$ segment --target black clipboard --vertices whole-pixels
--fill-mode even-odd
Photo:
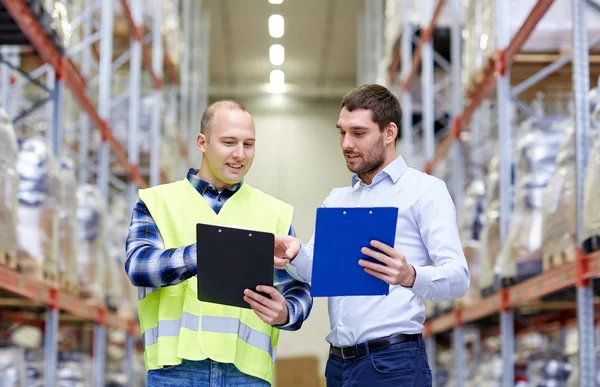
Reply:
[[[273,286],[274,278],[274,234],[269,233],[223,226],[208,225],[199,223],[197,227],[197,268],[198,300],[208,302],[250,309],[250,305],[243,299],[245,288],[255,291],[258,285]]]

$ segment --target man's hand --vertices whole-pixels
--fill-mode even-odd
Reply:
[[[382,280],[391,285],[400,285],[406,287],[412,287],[416,277],[416,273],[414,267],[407,263],[405,256],[391,247],[378,241],[371,241],[371,246],[382,252],[378,252],[366,247],[361,248],[362,253],[375,259],[383,263],[383,265],[360,259],[359,264],[366,269],[363,269],[368,273]]]
[[[285,298],[273,287],[260,285],[255,289],[260,292],[266,293],[271,297],[270,299],[262,295],[248,289],[245,290],[244,300],[249,304],[261,320],[270,325],[285,325],[289,320],[289,316]]]
[[[274,262],[275,268],[283,270],[285,265],[295,258],[300,250],[301,246],[301,241],[297,238],[287,235],[284,236],[280,235],[275,236]]]

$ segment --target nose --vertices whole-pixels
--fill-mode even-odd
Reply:
[[[236,146],[232,155],[236,160],[241,160],[245,157],[244,148],[243,144],[239,144],[241,145]]]
[[[354,145],[350,136],[347,135],[342,137],[342,141],[341,145],[343,150],[347,151],[353,149],[354,147]]]

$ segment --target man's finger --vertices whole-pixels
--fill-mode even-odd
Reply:
[[[286,264],[287,264],[289,263],[289,259],[280,258],[278,257],[274,257],[274,266],[280,269],[284,269]]]
[[[385,275],[393,275],[393,269],[389,267],[362,259],[358,261],[360,265],[373,271],[384,274]]]
[[[260,319],[264,322],[268,324],[271,324],[272,318],[269,318],[271,317],[265,315],[254,309],[253,309],[254,311]]]
[[[379,261],[384,264],[388,266],[394,266],[394,259],[382,253],[373,250],[366,247],[363,247],[361,250],[362,253]]]
[[[267,293],[271,296],[271,300],[268,301],[282,299],[283,297],[276,288],[269,286],[262,285],[258,285],[256,289],[259,292]]]
[[[391,278],[391,277],[388,276],[379,272],[377,272],[368,268],[363,269],[369,274],[380,279],[389,284],[390,284],[393,282]]]
[[[371,246],[381,251],[385,254],[391,257],[395,257],[399,254],[398,253],[394,248],[388,245],[376,240],[372,240],[371,242]]]
[[[252,299],[246,296],[244,299],[251,307],[255,312],[255,313],[263,315],[266,318],[271,318],[275,317],[275,313],[268,308]]]

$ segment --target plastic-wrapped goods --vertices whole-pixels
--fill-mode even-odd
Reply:
[[[28,387],[27,378],[25,356],[25,351],[21,348],[12,346],[0,348],[0,385],[4,387]]]
[[[576,186],[575,131],[574,122],[570,122],[566,130],[565,137],[556,160],[557,169],[545,192],[543,212],[542,241],[544,261],[544,270],[575,259],[576,201]]]
[[[529,357],[528,362],[528,380],[531,385],[541,387],[568,387],[568,383],[572,372],[572,365],[568,357],[559,353],[546,352],[544,353],[536,354]]]
[[[119,197],[114,199],[109,213],[106,220],[110,231],[107,235],[106,255],[107,295],[107,303],[112,310],[121,312],[130,311],[122,317],[134,318],[131,294],[131,289],[132,285],[129,281],[124,269],[125,261],[125,243],[128,232],[127,213],[127,203],[123,198]]]
[[[18,179],[16,169],[18,153],[18,147],[14,129],[10,119],[4,110],[0,106],[0,263],[5,263],[14,268],[16,267],[17,239],[17,197]]]
[[[93,385],[92,375],[93,373],[93,365],[90,356],[84,353],[59,351],[58,356],[58,366],[56,372],[56,385],[63,387],[85,387]],[[27,375],[27,387],[45,387],[44,372],[44,354],[43,349],[39,350],[29,351],[26,353]]]
[[[463,32],[463,42],[464,46],[463,55],[463,76],[466,86],[470,84],[473,77],[478,76],[486,63],[489,56],[493,53],[494,25],[495,11],[493,2],[486,0],[464,0],[463,5],[465,18]]]
[[[485,183],[481,180],[474,180],[468,185],[465,198],[459,220],[459,229],[461,240],[471,276],[471,285],[465,296],[460,301],[465,304],[468,305],[480,298],[480,293],[479,281],[481,265],[481,251],[480,238],[484,222],[485,192]]]
[[[511,219],[507,240],[502,249],[500,261],[498,267],[504,286],[524,280],[542,272],[542,209],[545,190],[556,170],[556,159],[568,122],[567,118],[559,116],[544,116],[541,99],[534,104],[536,115],[523,122],[518,130],[517,149],[517,173],[515,207]]]
[[[118,288],[122,295],[117,306],[120,315],[126,319],[131,319],[136,316],[137,302],[137,288],[132,285],[124,269],[126,257],[125,252],[125,243],[128,233],[129,221],[127,207],[125,200],[115,200],[112,204],[108,220],[109,224],[108,247],[110,261],[113,263],[117,271],[115,278],[118,282],[112,286]]]
[[[59,170],[60,189],[58,213],[59,223],[59,258],[60,278],[61,286],[69,291],[76,292],[79,284],[77,268],[77,244],[78,240],[77,221],[77,182],[75,174],[75,169],[73,161],[65,158],[61,162]]]
[[[18,211],[17,216],[18,248],[17,255],[21,271],[27,274],[52,281],[58,280],[58,215],[59,181],[57,163],[50,148],[42,138],[35,137],[22,141],[18,155],[17,170],[19,179],[18,192]]]
[[[482,386],[491,387],[502,387],[502,377],[503,373],[501,353],[500,349],[501,345],[500,338],[492,336],[482,341],[482,348],[481,352],[476,358],[478,363],[477,367],[473,367],[473,372],[472,376],[468,381],[468,387],[478,387]]]
[[[80,293],[83,298],[90,298],[97,302],[102,302],[104,299],[104,293],[106,282],[105,270],[106,264],[105,254],[106,240],[106,206],[100,195],[98,189],[94,186],[86,184],[87,185],[80,185],[77,190],[77,200],[78,204],[77,215],[79,231],[78,255],[78,270]]]
[[[178,127],[176,122],[169,123],[165,122],[165,128],[160,147],[161,172],[162,182],[165,183],[169,183],[181,179],[181,162],[182,158],[180,144],[178,137],[179,133]]]
[[[155,100],[152,95],[144,95],[140,101],[139,125],[138,134],[138,141],[140,153],[145,154],[150,153],[151,140],[152,136],[150,135],[152,119],[152,113],[155,106]],[[114,107],[111,113],[112,131],[115,138],[126,147],[128,146],[129,108],[128,101]]]
[[[589,253],[600,250],[600,133],[596,127],[590,134],[590,151],[586,173],[584,193],[583,216],[583,230],[582,235],[584,252]],[[598,105],[592,117],[600,124],[600,105]]]
[[[487,206],[484,220],[484,224],[480,240],[481,244],[481,255],[479,285],[482,295],[486,296],[492,293],[494,289],[495,279],[495,272],[494,272],[500,251],[500,223],[499,218],[500,212],[499,189],[499,159],[497,153],[491,160],[489,164],[486,188],[487,192],[486,200]]]

